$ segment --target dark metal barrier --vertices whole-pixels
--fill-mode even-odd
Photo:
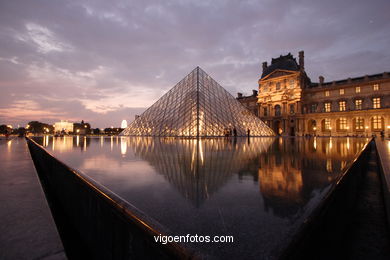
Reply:
[[[319,255],[323,259],[335,259],[335,252],[339,252],[339,246],[342,245],[343,234],[347,232],[346,225],[351,217],[362,180],[363,174],[367,169],[367,162],[369,154],[374,145],[374,141],[372,139],[362,150],[355,159],[347,166],[337,181],[330,189],[324,199],[320,202],[293,237],[292,241],[282,255],[280,259],[317,259]],[[337,259],[344,259],[342,255],[337,255]]]
[[[378,146],[382,146],[384,141],[383,139],[376,139],[375,141],[376,153],[379,163],[379,168],[382,186],[384,200],[386,213],[386,218],[388,226],[390,227],[390,187],[389,172],[386,172],[386,168],[389,169],[386,163],[388,163],[388,159],[384,157],[386,156],[380,152],[379,151]]]
[[[33,140],[27,138],[28,146],[58,229],[68,258],[73,259],[185,259],[196,258],[194,251],[175,243],[169,243],[165,245],[155,242],[154,237],[162,233],[169,234],[168,230],[110,191],[87,176],[69,167],[54,157]]]

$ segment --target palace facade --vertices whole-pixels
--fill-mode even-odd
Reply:
[[[389,72],[329,82],[325,82],[324,77],[320,76],[318,83],[311,82],[305,71],[304,60],[304,52],[300,51],[298,58],[298,63],[291,53],[272,59],[270,66],[265,61],[262,65],[263,71],[258,83],[258,91],[257,95],[244,96],[239,92],[237,98],[241,103],[258,116],[279,135],[288,136],[302,136],[306,135],[327,136],[367,136],[385,134],[390,136],[390,77]]]

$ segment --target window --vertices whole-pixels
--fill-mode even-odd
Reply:
[[[380,108],[380,98],[379,97],[377,98],[373,98],[373,107],[374,109],[379,108]]]
[[[360,93],[361,91],[360,85],[359,87],[356,87],[355,90],[356,93]]]
[[[330,119],[326,118],[325,120],[324,118],[324,130],[331,130],[331,124]]]
[[[268,116],[268,112],[267,107],[264,107],[263,110],[264,116]]]
[[[317,104],[315,103],[313,104],[311,104],[310,108],[310,112],[313,113],[315,113],[317,110]]]
[[[379,89],[379,84],[374,84],[373,86],[373,90],[376,91],[380,90]]]
[[[276,90],[280,90],[280,86],[281,86],[280,82],[277,82],[276,85]]]
[[[340,101],[339,104],[339,111],[346,111],[346,101]]]
[[[280,105],[276,105],[275,108],[275,116],[281,116],[281,109]]]
[[[359,117],[355,118],[355,130],[364,130],[364,119],[362,117]]]
[[[347,119],[345,118],[340,118],[339,121],[339,130],[347,130]]]
[[[382,118],[379,116],[374,116],[372,119],[372,126],[373,130],[382,130],[383,126],[382,128]]]
[[[338,90],[340,91],[340,95],[344,95],[345,92],[344,89],[342,89]]]
[[[295,108],[294,104],[290,104],[290,114],[294,114],[295,112]]]
[[[331,103],[327,102],[329,103],[326,103],[324,104],[325,112],[331,112]]]
[[[327,98],[330,94],[329,91],[325,91],[325,95]]]
[[[361,110],[362,108],[362,100],[361,99],[357,99],[356,101],[355,99],[355,109],[357,110]]]
[[[294,88],[295,80],[294,79],[290,79],[289,83],[289,87],[292,88]]]

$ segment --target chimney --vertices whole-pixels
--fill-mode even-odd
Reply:
[[[237,97],[240,98],[242,98],[243,94],[241,93],[237,93]]]
[[[299,62],[300,70],[303,71],[304,69],[304,51],[300,51],[299,54]]]
[[[267,62],[263,62],[262,65],[263,73],[267,67]]]
[[[319,76],[319,84],[320,86],[323,85],[324,81],[324,77],[323,76]]]
[[[252,90],[253,94],[253,96],[257,96],[258,92],[257,90]]]
[[[365,81],[368,81],[369,79],[368,75],[365,75],[364,78]]]

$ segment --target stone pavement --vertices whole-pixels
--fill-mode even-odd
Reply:
[[[0,142],[0,259],[4,260],[11,259],[66,259],[62,243],[59,236],[36,172],[26,142],[24,138],[15,138],[9,141]]]

